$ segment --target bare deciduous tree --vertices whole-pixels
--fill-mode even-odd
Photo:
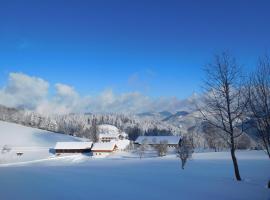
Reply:
[[[160,156],[165,156],[167,154],[168,148],[168,141],[164,140],[165,141],[160,141],[160,143],[155,145],[155,148],[158,154],[158,156],[162,157]]]
[[[209,148],[214,150],[215,152],[219,151],[228,147],[228,146],[219,135],[217,132],[219,131],[218,129],[208,124],[204,127],[205,138],[207,142]]]
[[[260,58],[256,71],[256,72],[251,75],[250,80],[248,87],[249,105],[248,103],[249,110],[252,116],[251,117],[255,122],[254,124],[257,131],[263,147],[270,158],[270,58],[267,56]]]
[[[186,163],[189,158],[191,158],[192,154],[194,151],[193,138],[188,136],[183,136],[178,146],[177,152],[177,156],[181,159],[181,168],[184,169]]]
[[[147,144],[147,139],[144,139],[140,145],[138,151],[138,152],[140,159],[142,158],[144,154],[146,149],[147,149],[148,145]]]
[[[98,128],[97,119],[95,118],[93,118],[91,123],[90,134],[90,138],[91,138],[93,142],[98,142],[99,138],[98,133]]]
[[[205,68],[206,76],[205,86],[204,88],[205,90],[203,102],[199,109],[202,115],[202,117],[207,123],[222,131],[219,131],[219,136],[227,143],[230,148],[234,169],[236,179],[239,181],[241,180],[237,159],[235,153],[236,146],[235,143],[235,139],[241,135],[244,131],[244,125],[243,121],[246,108],[248,102],[244,95],[245,90],[243,86],[243,78],[241,74],[241,67],[238,65],[233,57],[226,53],[222,53],[222,54],[215,56],[214,62],[210,64]]]

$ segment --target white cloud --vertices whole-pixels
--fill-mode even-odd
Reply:
[[[55,84],[55,85],[57,96],[59,96],[61,98],[77,98],[78,96],[78,94],[73,87],[63,84],[59,83]]]
[[[50,99],[48,93],[49,86],[48,82],[40,78],[30,76],[20,73],[9,73],[9,79],[6,85],[0,89],[0,104],[12,107],[21,107],[43,113],[53,113],[62,114],[74,112],[110,112],[135,113],[151,111],[160,111],[167,110],[172,112],[186,108],[189,104],[190,100],[180,100],[175,97],[167,97],[151,98],[138,92],[131,92],[119,94],[114,93],[112,90],[106,90],[95,96],[80,96],[74,88],[66,84],[58,83],[54,85],[55,93]]]
[[[0,90],[0,103],[8,106],[15,107],[24,107],[29,109],[33,109],[46,97],[48,93],[49,83],[40,78],[34,77],[29,76],[21,73],[11,73],[10,72],[8,81],[6,86],[1,89]]]

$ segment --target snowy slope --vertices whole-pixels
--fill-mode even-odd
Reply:
[[[0,163],[19,162],[34,160],[38,159],[42,159],[50,157],[49,149],[55,146],[56,142],[73,141],[79,141],[82,139],[62,134],[59,134],[51,132],[33,128],[27,127],[21,125],[0,121],[0,150],[6,145],[11,148],[11,152],[2,153],[0,152]],[[23,155],[19,157],[15,154],[22,151]]]
[[[0,147],[7,144],[13,147],[31,147],[35,146],[42,147],[51,147],[55,146],[56,142],[61,141],[78,141],[81,139],[63,134],[59,134],[34,128],[27,127],[20,125],[6,122],[0,121]]]

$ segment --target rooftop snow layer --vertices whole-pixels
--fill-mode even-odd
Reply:
[[[93,148],[92,146],[92,151],[101,151],[99,150],[113,151],[114,148],[116,144],[113,142],[106,142],[104,143],[94,143]]]
[[[57,142],[55,146],[55,149],[89,149],[91,148],[93,143],[91,142]]]
[[[144,140],[146,144],[158,144],[163,141],[165,141],[169,144],[178,144],[180,139],[182,138],[179,136],[140,136],[136,139],[135,143],[142,144],[142,143]]]
[[[98,130],[99,134],[109,134],[107,133],[112,134],[119,134],[119,129],[116,127],[112,125],[104,124],[98,126]]]

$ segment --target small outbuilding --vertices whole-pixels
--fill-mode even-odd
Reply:
[[[99,143],[94,143],[94,144],[91,150],[93,154],[93,156],[106,156],[110,154],[118,149],[117,145],[113,142],[101,142]]]
[[[87,153],[91,152],[91,147],[92,149],[93,143],[91,142],[57,142],[54,149],[55,149],[55,153]]]

